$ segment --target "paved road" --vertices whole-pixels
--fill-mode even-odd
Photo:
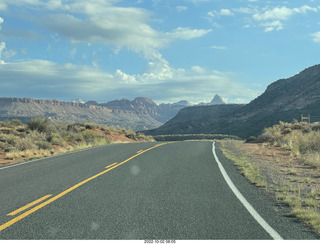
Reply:
[[[135,239],[172,240],[197,239],[273,239],[272,235],[265,230],[249,212],[228,185],[214,157],[211,142],[178,142],[174,143],[158,143],[114,144],[83,151],[22,164],[13,167],[0,169],[0,239]],[[242,195],[258,213],[265,222],[283,239],[314,239],[318,237],[292,218],[285,216],[270,199],[238,173],[235,167],[217,150],[217,155],[227,174]]]

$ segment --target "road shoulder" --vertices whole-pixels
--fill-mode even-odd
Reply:
[[[320,172],[307,166],[301,164],[298,159],[293,157],[285,150],[278,148],[269,146],[265,144],[259,144],[245,143],[241,141],[229,140],[222,140],[220,146],[224,156],[233,161],[240,171],[249,181],[263,190],[277,205],[277,211],[281,211],[286,212],[289,217],[302,222],[313,229],[316,233],[320,234],[320,196],[319,192],[320,180]]]

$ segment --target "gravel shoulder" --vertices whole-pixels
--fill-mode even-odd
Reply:
[[[309,225],[320,235],[320,171],[311,166],[302,164],[298,157],[293,156],[289,151],[273,146],[271,146],[266,143],[246,143],[241,141],[231,140],[223,140],[221,149],[225,155],[235,162],[238,159],[245,160],[248,165],[253,166],[258,169],[259,178],[263,179],[263,184],[252,183],[262,187],[277,201],[279,208],[288,208],[290,215],[299,219],[305,224]]]

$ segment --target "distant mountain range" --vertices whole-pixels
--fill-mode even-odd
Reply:
[[[119,128],[129,128],[138,131],[156,128],[160,126],[175,116],[181,109],[193,105],[187,101],[181,101],[177,103],[169,104],[162,104],[158,105],[149,98],[139,97],[131,101],[127,99],[116,100],[105,103],[98,103],[94,101],[83,102],[80,98],[76,99],[71,102],[65,102],[54,100],[43,100],[27,98],[0,98],[0,121],[10,120],[15,118],[26,122],[34,117],[49,117],[51,121],[58,122],[85,122],[87,121],[100,124],[105,124]]]
[[[226,104],[207,106],[201,106],[187,107],[179,111],[177,115],[159,128],[145,132],[152,135],[179,134],[197,134],[201,133],[208,134],[225,134],[236,135],[243,138],[260,135],[264,128],[276,124],[280,121],[291,122],[295,119],[300,120],[302,114],[305,116],[310,114],[312,121],[320,121],[320,65],[315,65],[288,79],[281,79],[269,85],[264,93],[249,103],[241,105],[237,104]]]
[[[0,98],[0,121],[16,118],[26,122],[33,117],[49,117],[51,121],[60,122],[90,122],[109,125],[118,128],[127,128],[153,135],[184,134],[224,134],[235,135],[243,138],[260,135],[265,127],[269,127],[282,121],[291,122],[295,119],[300,120],[302,114],[306,116],[310,114],[312,122],[320,120],[320,65],[316,65],[306,69],[292,77],[285,79],[281,79],[269,85],[264,93],[248,104],[227,104],[219,95],[215,95],[211,102],[193,105],[186,101],[170,104],[157,104],[149,98],[139,97],[131,101],[127,99],[116,100],[103,103],[98,103],[94,101],[89,101],[85,103],[80,99],[76,99],[71,102],[63,102],[55,100],[40,100],[28,98]]]

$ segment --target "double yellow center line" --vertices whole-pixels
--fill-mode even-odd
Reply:
[[[144,153],[155,148],[156,148],[169,143],[161,143],[147,149],[138,151],[135,155],[127,159],[120,163],[114,163],[106,167],[107,169],[71,187],[57,195],[51,198],[49,198],[53,195],[47,195],[20,208],[8,214],[8,216],[13,216],[45,200],[47,200],[46,201],[36,206],[20,215],[5,223],[0,226],[0,231],[1,231],[16,223],[17,222],[33,213],[51,203],[79,187],[96,178],[110,171],[123,164]]]

